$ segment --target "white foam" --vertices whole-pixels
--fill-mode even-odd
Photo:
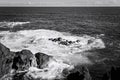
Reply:
[[[64,52],[68,53],[71,49],[73,54],[74,53],[75,53],[77,49],[77,52],[81,52],[86,50],[90,50],[94,48],[105,48],[104,42],[99,38],[96,39],[96,38],[88,36],[84,35],[86,36],[80,36],[82,37],[76,36],[70,36],[70,35],[68,36],[63,34],[63,33],[51,30],[47,30],[41,29],[39,30],[27,30],[15,32],[10,32],[6,31],[0,32],[0,35],[3,36],[0,40],[2,43],[8,47],[13,51],[19,51],[23,49],[28,49],[32,51],[34,53],[40,52],[41,51],[49,54],[54,52],[59,53],[59,52],[62,53]],[[80,40],[80,42],[79,43],[75,43],[69,46],[60,45],[49,40],[47,39],[52,38],[56,38],[58,37],[62,37],[64,39],[71,41]],[[88,44],[89,39],[90,40],[92,40],[92,43]]]
[[[46,68],[45,69],[49,70],[46,72],[45,73],[43,68],[42,70],[36,68],[32,66],[29,70],[28,76],[29,74],[35,78],[39,78],[41,77],[45,79],[51,79],[57,77],[61,74],[62,70],[65,68],[69,68],[73,66],[73,65],[82,64],[92,64],[92,63],[87,56],[88,55],[83,55],[84,53],[84,51],[91,50],[95,48],[98,49],[105,48],[104,41],[103,43],[102,39],[93,37],[87,35],[79,36],[72,35],[68,33],[65,34],[65,31],[64,33],[52,30],[48,30],[40,29],[38,30],[26,30],[15,32],[4,31],[0,32],[0,36],[4,36],[0,39],[1,44],[2,43],[13,51],[21,51],[23,49],[27,49],[33,52],[34,54],[38,52],[42,52],[49,55],[53,56],[55,60],[53,60],[48,63],[48,67]],[[54,42],[48,39],[51,38],[57,38],[60,37],[63,39],[70,41],[74,41],[78,40],[81,42],[77,42],[70,45],[62,45],[57,43],[59,42]],[[89,40],[91,40],[91,43],[89,43]]]
[[[13,28],[15,26],[26,24],[31,23],[28,21],[26,22],[0,22],[0,27],[4,27]]]
[[[29,68],[29,72],[26,74],[29,75],[35,78],[40,78],[52,80],[55,78],[61,78],[62,77],[62,73],[63,69],[68,68],[66,69],[71,69],[75,68],[71,65],[66,64],[60,61],[51,60],[48,62],[48,66],[47,67],[43,69],[39,69],[35,67],[31,67]]]

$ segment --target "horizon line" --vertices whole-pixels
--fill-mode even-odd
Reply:
[[[36,6],[24,5],[16,5],[18,6],[14,5],[0,5],[0,7],[120,7],[120,5],[115,6],[117,5],[86,5],[88,6],[85,5],[80,6],[82,5],[79,6]]]

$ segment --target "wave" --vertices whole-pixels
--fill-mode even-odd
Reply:
[[[12,28],[19,25],[22,26],[20,25],[31,23],[29,21],[25,22],[8,22],[4,21],[6,22],[0,22],[0,27],[5,28]]]
[[[54,57],[55,58],[51,60],[47,63],[48,65],[47,67],[43,69],[39,69],[33,66],[30,67],[28,75],[29,75],[35,78],[39,78],[48,79],[50,80],[56,77],[58,77],[59,74],[61,78],[61,74],[63,70],[63,69],[68,68],[70,69],[73,68],[74,65],[93,64],[93,62],[86,56],[90,54],[89,52],[89,54],[84,51],[86,51],[96,49],[100,49],[105,48],[105,45],[103,41],[98,37],[94,37],[87,35],[78,36],[70,34],[71,33],[60,32],[52,30],[39,29],[37,30],[26,30],[14,32],[4,31],[0,32],[0,37],[1,35],[0,42],[2,43],[9,48],[11,49],[9,50],[16,51],[14,52],[20,51],[24,49],[28,49],[29,50],[33,53],[41,52]],[[43,72],[47,69],[49,71],[45,72]],[[69,46],[68,44],[69,42]]]

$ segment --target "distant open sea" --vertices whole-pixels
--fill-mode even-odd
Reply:
[[[84,35],[84,34],[92,36],[101,35],[105,35],[101,37],[105,44],[106,48],[104,49],[94,51],[92,52],[97,52],[99,53],[101,57],[105,57],[107,59],[103,62],[105,63],[97,64],[94,66],[97,68],[90,68],[93,69],[89,72],[92,73],[94,73],[93,75],[97,76],[98,78],[101,76],[95,75],[96,74],[101,74],[111,66],[120,66],[120,7],[0,7],[0,31],[8,31],[15,32],[21,30],[28,30],[45,29],[54,30],[62,32],[68,32],[72,34],[79,35]],[[97,67],[97,66],[101,66],[102,67]]]
[[[100,34],[104,34],[111,39],[114,39],[119,41],[120,37],[120,7],[0,7],[0,31],[4,31],[9,30],[13,31],[26,30],[33,29],[31,30],[40,29],[44,29],[55,30],[65,32],[69,32],[73,34],[86,34],[93,35]],[[21,22],[25,25],[14,25],[14,21],[15,23],[16,24],[23,24],[19,22]],[[31,22],[28,24],[24,24],[24,22]],[[11,24],[8,22],[12,22]],[[11,28],[12,26],[12,30]],[[8,23],[10,24],[7,24]]]

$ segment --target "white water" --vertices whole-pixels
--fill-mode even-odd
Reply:
[[[74,65],[81,64],[92,64],[91,59],[90,61],[85,52],[85,51],[94,49],[94,48],[98,49],[105,48],[104,41],[103,43],[102,39],[93,37],[87,35],[79,36],[72,35],[69,33],[61,32],[50,30],[38,29],[40,30],[26,30],[15,32],[4,31],[0,32],[0,36],[2,36],[0,40],[1,44],[2,43],[13,51],[21,51],[23,49],[27,49],[33,52],[34,54],[38,52],[42,52],[49,55],[53,56],[54,58],[55,59],[51,60],[47,63],[48,65],[45,69],[49,70],[46,72],[44,72],[44,69],[37,69],[36,67],[32,66],[29,70],[28,75],[30,75],[34,77],[35,78],[42,78],[51,80],[52,79],[57,77],[61,77],[61,74],[62,70],[65,68],[69,68],[69,69],[73,68]],[[56,42],[49,40],[49,38],[59,38],[57,37],[61,37],[61,38],[66,40],[73,41],[80,40],[80,42],[74,43],[70,45],[66,46],[67,45],[61,45]],[[88,44],[88,41],[91,40],[92,42]],[[58,76],[59,74],[60,76]]]
[[[20,25],[31,23],[27,21],[28,22],[0,22],[0,27],[2,27],[7,28],[5,27],[9,28],[12,28],[19,25],[22,26]]]

